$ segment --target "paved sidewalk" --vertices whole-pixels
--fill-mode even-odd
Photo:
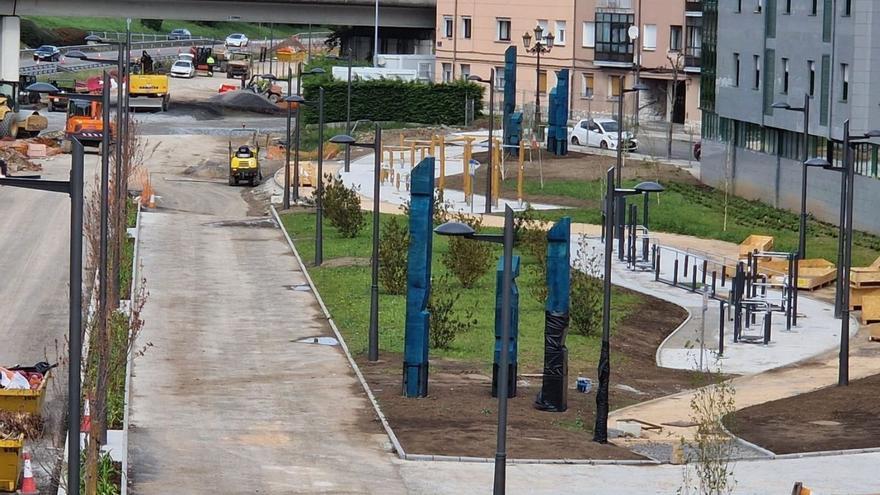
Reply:
[[[139,342],[154,344],[143,357],[135,360],[130,435],[132,493],[140,495],[191,494],[289,494],[293,493],[402,494],[407,493],[390,455],[383,447],[389,441],[373,418],[373,412],[339,347],[296,342],[301,339],[331,332],[311,292],[296,289],[307,281],[278,229],[272,220],[244,218],[244,203],[240,201],[240,214],[226,217],[180,210],[144,213],[140,252],[150,295],[143,315],[146,325]],[[211,196],[226,204],[238,200],[238,191],[213,184],[187,184],[202,209],[212,209]]]

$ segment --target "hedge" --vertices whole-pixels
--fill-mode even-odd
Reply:
[[[392,121],[428,124],[461,125],[465,123],[465,107],[467,99],[474,100],[474,113],[480,115],[483,105],[483,89],[476,84],[463,81],[438,84],[392,80],[352,81],[351,121],[366,119],[374,121]],[[324,86],[325,122],[344,122],[346,118],[347,81],[339,81],[320,78],[323,80],[304,80],[303,94],[307,101],[317,101],[319,84]],[[304,123],[317,123],[317,110],[304,105],[302,112]]]

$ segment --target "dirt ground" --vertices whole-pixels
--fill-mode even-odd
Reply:
[[[805,394],[750,407],[737,412],[734,418],[726,420],[734,433],[777,454],[880,447],[880,424],[877,420],[877,414],[880,409],[880,374],[854,381],[846,387],[833,386]]]
[[[391,425],[407,453],[463,456],[494,457],[496,436],[497,400],[491,397],[491,364],[435,359],[430,362],[429,397],[422,399],[405,399],[401,395],[402,356],[385,354],[379,363],[369,363],[363,356],[357,360]],[[540,370],[519,369],[518,395],[509,402],[508,456],[514,458],[641,459],[639,455],[612,444],[603,445],[592,442],[592,432],[595,419],[595,390],[587,394],[578,393],[574,387],[577,376],[569,374],[568,410],[563,413],[540,412],[532,406],[541,386]],[[690,387],[694,377],[688,372],[656,368],[654,358],[655,349],[665,337],[685,319],[686,313],[675,305],[648,297],[622,322],[611,340],[612,366],[610,399],[613,409],[673,393]],[[595,365],[570,364],[569,369],[587,368],[594,371],[586,374],[596,383]]]
[[[569,152],[568,156],[560,157],[550,156],[545,153],[542,157],[542,163],[539,167],[537,158],[532,162],[525,162],[525,178],[537,180],[543,175],[544,180],[563,180],[596,181],[604,178],[608,168],[615,165],[615,157]],[[638,179],[696,184],[697,180],[688,171],[666,164],[629,159],[624,164],[622,175],[623,180]],[[578,200],[570,197],[560,196],[526,194],[524,199],[531,202],[536,202],[556,204],[561,206],[580,207],[599,206],[597,201]],[[506,164],[507,178],[503,183],[504,197],[512,197],[516,191],[517,177],[516,171],[517,163],[514,159],[507,159]],[[463,189],[461,175],[447,177],[446,184],[450,189]],[[475,191],[485,191],[485,173],[478,172],[476,176]],[[487,163],[487,153],[474,153],[473,158],[482,163]]]

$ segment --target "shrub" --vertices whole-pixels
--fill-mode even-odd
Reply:
[[[405,294],[407,286],[407,270],[409,239],[408,227],[405,221],[400,221],[398,216],[392,216],[384,222],[379,242],[379,281],[384,291],[390,294]]]
[[[547,270],[547,234],[542,222],[533,208],[529,204],[526,209],[517,216],[515,225],[518,243],[521,248],[525,253],[533,258],[533,263],[526,265],[526,269],[534,273],[539,282],[530,286],[529,291],[535,300],[542,304],[546,301],[548,290],[546,282]]]
[[[482,111],[483,90],[477,84],[464,81],[437,84],[384,79],[366,81],[358,80],[352,82],[351,120],[366,119],[379,122],[388,121],[397,121],[430,124],[459,125],[464,124],[465,116],[464,112],[466,100],[474,101],[474,112],[478,114]],[[325,116],[326,122],[340,122],[346,120],[346,108],[347,82],[328,79],[304,79],[303,96],[310,101],[317,101],[319,85],[324,87]],[[305,123],[317,123],[317,111],[305,106],[301,111]]]
[[[367,222],[360,205],[360,198],[355,187],[350,188],[345,185],[340,177],[334,177],[329,173],[325,177],[325,185],[323,189],[323,207],[325,216],[343,237],[354,238],[358,235]]]
[[[163,19],[141,19],[140,21],[141,25],[148,29],[156,31],[161,31],[162,29]]]
[[[461,296],[460,292],[453,290],[448,281],[448,276],[445,276],[432,283],[428,307],[430,313],[429,342],[430,348],[441,349],[450,349],[457,336],[474,328],[477,322],[472,308],[465,310],[461,318],[455,313],[455,306]]]
[[[488,243],[475,241],[461,237],[451,237],[449,241],[449,247],[442,257],[442,263],[459,281],[463,287],[469,288],[492,268],[493,251]],[[482,224],[482,218],[470,217],[460,212],[453,215],[456,220],[467,224],[478,231]]]
[[[575,333],[586,336],[601,332],[603,299],[602,266],[602,258],[596,250],[589,245],[586,237],[582,236],[579,242],[575,265],[571,272],[570,305],[570,322],[571,330]]]

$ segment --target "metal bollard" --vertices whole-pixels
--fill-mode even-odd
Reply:
[[[684,258],[684,271],[683,276],[685,277],[689,276],[688,275],[689,255],[686,254]]]
[[[678,273],[678,269],[679,263],[678,259],[674,259],[674,266],[673,281],[672,285],[677,287]]]
[[[654,244],[653,251],[653,259],[654,257],[653,263],[655,274],[655,281],[659,281],[660,271],[660,254],[658,246]]]
[[[716,294],[716,287],[717,273],[716,271],[712,271],[712,280],[711,284],[712,296],[714,297]]]
[[[707,270],[708,264],[707,260],[703,260],[702,267],[701,283],[704,285],[706,284]]]
[[[722,265],[721,278],[721,287],[724,287],[726,283],[727,276],[726,265]]]
[[[723,356],[724,348],[724,338],[725,316],[725,301],[719,301],[720,308],[719,343],[719,347],[718,356],[721,357]]]
[[[693,266],[692,275],[692,286],[691,288],[692,292],[696,292],[697,288],[697,272],[696,265]]]

